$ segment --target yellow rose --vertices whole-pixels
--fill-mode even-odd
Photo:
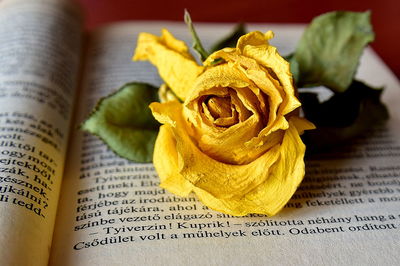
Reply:
[[[184,42],[175,39],[167,30],[163,30],[161,38],[147,33],[140,34],[134,60],[148,60],[156,66],[162,79],[183,102],[169,101],[162,103],[152,103],[150,107],[155,117],[162,124],[155,146],[153,162],[161,180],[161,187],[181,196],[186,196],[193,191],[205,205],[215,210],[232,215],[244,215],[252,213],[275,215],[289,200],[305,175],[304,157],[305,147],[299,136],[304,130],[314,128],[311,123],[297,116],[295,110],[301,105],[296,97],[289,65],[267,41],[273,37],[273,33],[252,32],[241,37],[238,41],[236,48],[225,48],[210,55],[202,66],[197,65]]]

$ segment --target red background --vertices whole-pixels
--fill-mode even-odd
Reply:
[[[86,15],[86,26],[90,29],[109,22],[124,20],[164,20],[183,21],[183,9],[186,8],[190,11],[193,21],[198,22],[249,22],[308,23],[314,17],[325,12],[337,10],[365,11],[372,10],[372,21],[376,34],[376,38],[372,46],[399,78],[400,76],[400,0],[394,0],[323,0],[317,1],[303,0],[240,0],[194,0],[190,1],[178,0],[170,1],[150,0],[75,0],[81,4]]]

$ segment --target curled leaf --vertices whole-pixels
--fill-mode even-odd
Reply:
[[[385,105],[379,100],[383,90],[382,88],[373,88],[359,81],[354,81],[345,93],[337,93],[327,101],[320,104],[315,93],[300,93],[300,96],[305,117],[316,125],[316,130],[306,132],[303,139],[307,145],[308,151],[312,153],[330,149],[338,145],[344,144],[353,138],[366,132],[375,125],[379,125],[389,117],[388,111]]]

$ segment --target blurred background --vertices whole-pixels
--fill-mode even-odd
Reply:
[[[241,22],[280,23],[309,23],[313,17],[326,12],[337,10],[363,11],[372,10],[372,22],[377,37],[372,45],[375,50],[396,75],[400,78],[400,0],[322,0],[318,1],[304,0],[245,0],[203,0],[189,1],[179,0],[167,1],[155,0],[151,1],[145,0],[73,0],[80,3],[86,16],[86,28],[91,29],[112,22],[124,20],[162,20],[183,21],[183,9],[187,8],[190,12],[194,22]]]

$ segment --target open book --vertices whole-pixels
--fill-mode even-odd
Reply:
[[[128,81],[142,81],[157,85],[162,84],[155,70],[149,63],[131,61],[137,34],[143,31],[159,34],[162,27],[166,27],[180,39],[189,40],[189,35],[185,25],[165,22],[149,23],[136,22],[115,24],[90,33],[83,33],[81,15],[71,3],[62,1],[12,0],[0,2],[0,251],[1,265],[266,265],[397,264],[400,257],[400,161],[400,108],[400,83],[371,49],[365,51],[357,77],[375,86],[385,86],[384,101],[390,109],[391,118],[385,125],[372,130],[337,152],[323,155],[308,161],[306,177],[298,191],[280,214],[275,217],[256,215],[234,217],[215,212],[204,207],[195,197],[179,198],[158,187],[158,177],[151,164],[136,164],[117,157],[99,140],[76,129],[101,96],[107,95]],[[301,34],[304,26],[288,25],[251,25],[249,29],[272,30],[277,34],[272,42],[282,54],[288,54],[293,49]],[[231,29],[232,25],[204,24],[197,27],[199,34],[207,46]]]

